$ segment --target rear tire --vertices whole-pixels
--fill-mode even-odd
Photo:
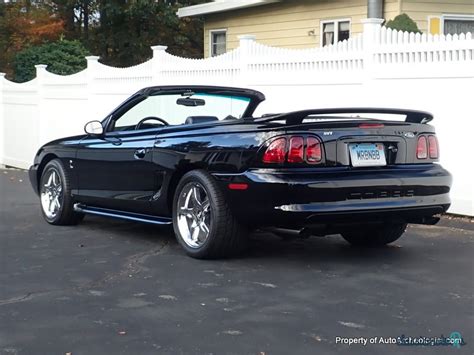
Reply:
[[[405,231],[407,224],[403,223],[392,223],[385,225],[369,225],[360,227],[353,231],[349,231],[341,233],[342,237],[351,244],[357,246],[382,246],[393,242],[399,239]]]
[[[39,188],[40,199],[42,215],[47,222],[54,225],[72,225],[76,224],[83,219],[84,215],[74,211],[70,185],[70,176],[59,159],[52,159],[44,168],[40,179]]]
[[[180,181],[175,192],[173,203],[173,227],[177,240],[189,256],[200,259],[212,259],[232,256],[242,251],[246,245],[246,230],[234,217],[226,201],[224,194],[212,176],[201,170],[194,170],[185,174]]]

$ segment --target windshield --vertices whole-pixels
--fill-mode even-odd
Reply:
[[[191,93],[155,95],[147,97],[126,111],[119,117],[115,119],[113,130],[126,130],[137,129],[138,125],[141,129],[148,128],[152,128],[160,123],[156,121],[154,123],[152,118],[157,117],[165,121],[171,125],[188,124],[222,120],[227,119],[237,119],[242,117],[250,102],[250,98],[246,97],[223,95],[211,93],[205,93],[193,92]],[[151,118],[143,126],[139,123],[146,118]]]

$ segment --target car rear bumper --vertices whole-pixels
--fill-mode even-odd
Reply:
[[[423,223],[423,219],[446,211],[450,205],[449,191],[453,180],[450,173],[437,164],[421,164],[419,165],[399,165],[395,167],[360,169],[355,169],[344,167],[303,169],[296,171],[292,169],[252,169],[240,174],[213,174],[227,194],[227,199],[233,212],[242,220],[251,224],[262,226],[266,225],[287,227],[326,223],[361,223],[386,220]],[[229,183],[244,183],[249,185],[246,190],[229,190]]]

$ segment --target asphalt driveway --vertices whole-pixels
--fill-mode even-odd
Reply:
[[[339,236],[303,240],[283,241],[270,234],[258,233],[252,236],[251,249],[242,258],[219,261],[197,261],[184,255],[169,229],[89,216],[77,227],[53,227],[44,222],[40,214],[38,198],[33,194],[25,172],[0,170],[0,354],[235,354],[327,354],[351,351],[358,354],[379,353],[474,353],[474,223],[444,220],[440,226],[411,226],[403,238],[393,246],[367,250],[351,247]],[[467,345],[458,348],[450,346],[423,347],[388,344],[342,344],[336,337],[360,339],[406,336],[447,336],[455,331],[461,333]]]

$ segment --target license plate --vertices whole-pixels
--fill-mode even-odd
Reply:
[[[350,144],[349,147],[352,165],[352,166],[356,167],[377,166],[386,166],[386,161],[384,149],[384,145],[380,143],[374,143],[376,144],[368,143],[360,143],[356,144]]]

